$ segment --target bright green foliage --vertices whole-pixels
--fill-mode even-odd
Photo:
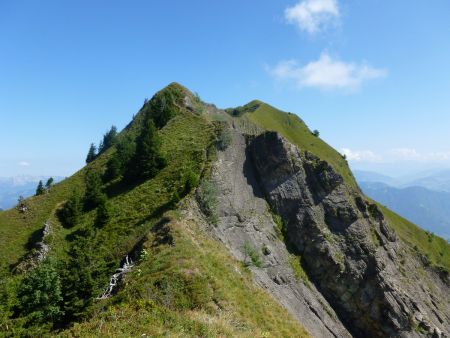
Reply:
[[[160,169],[165,166],[166,162],[161,152],[161,141],[152,118],[147,118],[144,123],[144,125],[139,136],[136,141],[136,151],[134,155],[126,168],[125,177],[128,181],[137,181],[154,177]]]
[[[90,169],[86,172],[85,179],[86,189],[84,199],[84,206],[85,210],[90,210],[96,208],[106,197],[103,192],[102,181],[101,176],[98,171]]]
[[[193,171],[192,170],[188,170],[184,177],[184,182],[185,182],[183,194],[184,195],[188,194],[189,192],[198,186],[200,180],[200,176]]]
[[[53,322],[57,321],[63,314],[60,304],[62,300],[61,283],[60,277],[53,261],[51,260],[46,260],[39,266],[27,275],[22,282],[18,291],[19,307],[21,314],[28,316],[30,323],[43,323],[48,321]]]
[[[79,221],[81,214],[83,205],[81,195],[76,189],[72,194],[70,198],[65,202],[63,206],[58,212],[58,216],[61,222],[65,227],[70,228],[76,225]]]
[[[103,139],[100,143],[98,153],[100,154],[104,152],[104,151],[108,149],[116,143],[118,134],[117,132],[117,128],[113,125],[110,130],[106,133],[104,134]]]
[[[86,159],[86,163],[88,164],[92,162],[96,158],[97,154],[96,151],[97,151],[95,146],[94,143],[91,143]]]
[[[40,180],[37,187],[35,196],[43,195],[46,191],[46,189],[45,189],[42,181]]]

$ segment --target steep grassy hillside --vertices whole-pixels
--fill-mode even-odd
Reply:
[[[29,209],[27,213],[21,213],[15,208],[6,211],[0,212],[0,238],[2,238],[2,244],[0,247],[0,273],[4,273],[13,264],[29,250],[35,238],[44,224],[51,216],[58,204],[66,199],[71,193],[73,189],[82,189],[83,185],[83,171],[80,171],[71,177],[53,186],[50,193],[33,197],[27,199],[27,204]]]
[[[98,311],[94,319],[81,324],[76,325],[61,336],[89,336],[94,333],[109,337],[123,337],[138,336],[161,337],[165,336],[182,337],[190,336],[201,337],[307,337],[307,333],[289,316],[285,310],[265,293],[254,285],[249,271],[240,264],[231,259],[223,246],[210,238],[198,227],[199,217],[189,218],[178,213],[168,213],[161,226],[147,235],[141,250],[141,258],[135,270],[127,276],[127,286],[111,301],[101,305],[108,309]]]
[[[158,98],[146,103],[130,125],[119,135],[118,139],[137,138],[147,115],[163,117],[160,112],[172,107],[170,118],[162,122],[158,134],[161,140],[161,148],[166,164],[155,176],[147,180],[130,183],[120,177],[103,183],[103,190],[107,195],[109,221],[100,227],[97,222],[98,209],[85,210],[74,227],[62,226],[57,212],[76,189],[83,195],[85,188],[85,176],[88,171],[105,172],[108,162],[116,153],[116,145],[110,148],[72,177],[54,186],[48,194],[27,199],[28,211],[24,213],[14,209],[0,213],[0,234],[5,241],[1,247],[0,314],[0,336],[42,336],[49,334],[96,336],[100,333],[111,337],[140,335],[145,332],[150,336],[218,336],[245,336],[258,331],[260,336],[293,336],[303,337],[307,334],[288,314],[267,295],[252,284],[249,272],[227,256],[223,248],[216,242],[205,237],[192,220],[189,224],[174,216],[165,227],[170,228],[171,245],[164,245],[157,227],[165,219],[168,211],[177,211],[177,202],[194,188],[214,153],[213,145],[221,128],[219,124],[210,122],[199,113],[187,108],[182,101],[185,96],[193,102],[199,101],[182,86],[172,84],[154,96]],[[44,240],[51,247],[47,261],[51,261],[64,290],[65,271],[73,264],[74,253],[79,256],[75,266],[92,285],[84,291],[86,305],[76,315],[79,320],[89,317],[93,319],[66,331],[73,319],[61,317],[40,324],[34,312],[28,315],[22,309],[20,291],[24,279],[29,273],[14,272],[14,267],[41,240],[43,224],[50,220],[52,231]],[[101,294],[109,283],[109,279],[126,255],[131,254],[139,264],[127,278],[127,285],[119,295],[111,300],[91,300]],[[63,291],[61,302],[55,305],[64,310],[66,299]]]
[[[307,151],[326,161],[333,166],[336,171],[340,173],[348,185],[354,188],[357,188],[356,182],[351,172],[345,159],[334,149],[318,137],[313,135],[304,122],[295,114],[283,112],[265,103],[255,100],[241,107],[228,109],[227,110],[232,116],[236,116],[248,119],[259,127],[264,130],[277,131],[285,137],[291,142],[295,144],[303,151]]]

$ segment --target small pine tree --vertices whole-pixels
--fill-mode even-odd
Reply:
[[[85,181],[86,189],[84,199],[84,204],[85,210],[90,210],[95,208],[101,203],[102,199],[106,198],[102,190],[102,180],[100,175],[97,171],[93,170],[88,170],[85,176]]]
[[[40,180],[37,187],[35,195],[38,196],[44,194],[46,191],[43,184],[42,180]]]
[[[77,224],[81,215],[82,207],[82,200],[79,192],[75,190],[59,212],[58,215],[61,222],[65,227],[70,228]]]
[[[54,180],[51,176],[47,181],[45,186],[47,191],[49,191],[52,186],[54,182]]]
[[[135,180],[148,179],[154,177],[161,168],[165,166],[166,162],[161,152],[161,141],[158,135],[153,119],[147,117],[144,123],[144,125],[139,136],[136,141],[136,151],[127,168],[125,175],[128,180]]]
[[[315,130],[314,130],[312,134],[317,137],[321,136],[320,135],[320,133],[317,129]]]
[[[95,147],[94,143],[91,143],[86,159],[86,162],[87,164],[92,162],[96,157],[97,156],[96,151],[96,145]]]
[[[88,308],[91,306],[93,300],[94,284],[90,268],[90,263],[88,243],[88,238],[77,236],[77,240],[74,243],[69,252],[69,260],[63,271],[62,278],[63,305],[64,315],[64,322],[71,322],[82,319],[86,316]]]

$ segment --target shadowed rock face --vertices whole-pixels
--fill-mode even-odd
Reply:
[[[275,230],[276,226],[272,217],[269,206],[258,184],[252,162],[247,151],[246,137],[234,129],[231,133],[231,143],[224,151],[219,151],[217,160],[213,167],[211,178],[217,188],[218,208],[218,222],[209,229],[220,241],[224,243],[234,257],[247,265],[252,272],[256,283],[271,294],[281,304],[305,327],[312,336],[321,338],[346,337],[352,337],[348,331],[340,321],[331,307],[313,284],[307,283],[296,276],[290,263],[293,258],[288,251],[284,242],[279,239]],[[252,248],[261,262],[260,266],[254,266],[245,248]],[[292,337],[296,337],[296,333],[292,332]]]
[[[377,206],[368,202],[359,192],[350,190],[330,165],[308,153],[303,153],[274,132],[268,132],[248,140],[247,160],[251,161],[257,177],[258,187],[271,207],[285,222],[285,240],[289,250],[301,255],[309,277],[331,305],[347,328],[355,337],[436,336],[448,335],[450,327],[448,296],[450,291],[448,281],[443,281],[432,269],[423,274],[425,268],[418,258],[397,238]]]

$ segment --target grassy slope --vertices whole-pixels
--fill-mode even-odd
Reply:
[[[109,307],[104,302],[96,303],[97,312],[85,323],[64,334],[71,335],[75,332],[84,336],[98,335],[100,325],[103,334],[111,336],[125,336],[136,335],[143,330],[155,334],[164,332],[168,336],[183,336],[187,333],[198,336],[220,332],[227,336],[243,336],[250,336],[257,332],[261,336],[270,331],[272,336],[287,336],[286,330],[297,332],[299,337],[306,336],[305,331],[278,305],[267,295],[252,284],[250,275],[238,271],[238,264],[228,257],[226,250],[217,243],[195,232],[188,236],[183,228],[177,227],[176,245],[157,252],[149,246],[152,257],[159,257],[156,263],[153,259],[143,263],[128,279],[130,286],[124,288],[124,295],[134,294],[136,289],[143,289],[158,277],[165,276],[169,285],[177,286],[180,274],[173,274],[174,271],[186,270],[186,263],[192,271],[201,271],[208,276],[207,280],[214,302],[209,301],[198,308],[172,306],[150,299],[141,293],[141,297],[113,298],[111,303],[120,302]],[[168,165],[157,176],[135,187],[106,186],[110,196],[109,200],[113,214],[110,222],[104,228],[95,230],[89,251],[91,257],[90,270],[100,273],[96,280],[97,293],[101,292],[121,260],[161,217],[175,190],[180,190],[184,182],[183,175],[189,171],[200,174],[207,162],[206,150],[215,138],[214,125],[197,114],[184,110],[160,131],[163,151],[166,155]],[[12,210],[0,213],[0,234],[9,241],[1,246],[3,277],[0,282],[5,282],[9,277],[9,267],[27,252],[26,244],[48,219],[52,220],[53,232],[47,239],[52,249],[50,254],[60,260],[66,258],[72,234],[84,228],[93,228],[96,210],[84,214],[79,224],[71,229],[62,228],[53,212],[71,193],[74,188],[84,189],[83,175],[85,170],[92,167],[102,170],[115,149],[111,148],[77,174],[55,186],[48,195],[27,199],[31,211],[24,215]],[[122,132],[136,134],[143,114],[137,114],[135,121]],[[0,330],[14,327],[14,321],[9,320],[0,324]],[[197,246],[199,241],[203,249],[200,256]],[[154,267],[157,262],[164,264],[164,268]],[[210,307],[217,301],[222,308]]]
[[[171,220],[167,227],[173,237],[175,245],[159,244],[155,234],[150,233],[143,247],[148,252],[126,279],[126,286],[109,304],[105,304],[106,308],[91,320],[77,325],[60,335],[64,336],[89,336],[94,333],[106,337],[127,337],[144,335],[154,337],[306,337],[307,333],[285,310],[263,291],[254,285],[249,271],[232,259],[224,247],[200,231],[195,221],[186,219],[172,214]]]
[[[0,247],[0,257],[2,257],[0,264],[1,274],[8,270],[10,265],[13,264],[28,251],[27,244],[33,233],[38,232],[44,225],[44,224],[51,216],[58,203],[65,200],[71,193],[74,188],[83,186],[83,176],[82,172],[78,172],[74,176],[59,183],[54,186],[49,194],[32,197],[27,199],[27,203],[29,207],[29,211],[23,215],[16,208],[0,212],[0,237],[3,243]]]
[[[303,151],[308,151],[331,164],[336,171],[341,175],[349,186],[354,188],[358,187],[345,159],[334,149],[318,137],[314,136],[302,120],[297,115],[283,112],[265,103],[260,102],[257,109],[244,115],[249,118],[249,120],[266,130],[271,130],[279,132],[291,142],[297,145]],[[255,100],[247,105],[255,107]]]
[[[312,153],[331,164],[336,171],[342,175],[347,185],[353,188],[358,187],[352,173],[347,163],[339,153],[319,138],[314,136],[304,123],[298,116],[288,113],[283,112],[269,105],[259,101],[253,101],[248,104],[234,111],[241,118],[247,118],[252,122],[264,129],[277,131],[302,150],[306,150]],[[432,264],[441,266],[450,271],[450,245],[443,239],[436,236],[430,242],[427,232],[405,219],[384,207],[380,206],[385,216],[402,240],[414,247],[427,256]],[[230,109],[229,112],[233,114],[233,109]]]

